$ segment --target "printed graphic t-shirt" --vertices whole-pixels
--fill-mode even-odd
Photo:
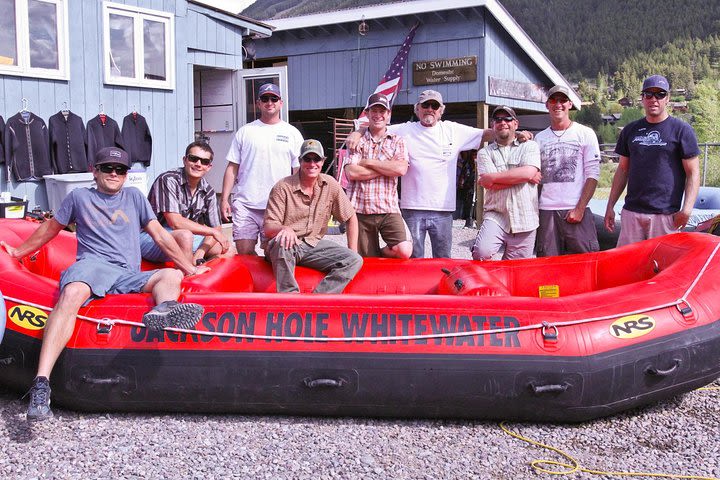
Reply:
[[[700,152],[695,132],[686,122],[671,116],[659,123],[650,123],[644,118],[631,123],[622,130],[616,146],[615,152],[630,159],[629,166],[627,191],[624,208],[637,213],[654,214],[668,214],[680,211],[686,178],[682,160],[698,156]]]
[[[140,270],[141,257],[139,244],[140,232],[155,216],[148,201],[136,187],[126,187],[114,195],[103,194],[94,188],[80,188],[70,191],[63,201],[54,218],[63,226],[75,222],[77,227],[77,260],[88,258],[98,258],[112,264],[124,267],[136,272]]]

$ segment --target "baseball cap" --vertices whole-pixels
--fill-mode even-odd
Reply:
[[[549,90],[547,95],[547,99],[551,98],[554,94],[559,93],[564,95],[569,99],[570,99],[572,103],[571,108],[575,108],[575,104],[572,101],[570,97],[570,89],[567,87],[563,85],[555,85]]]
[[[555,85],[555,86],[551,88],[548,92],[548,98],[549,98],[556,93],[561,93],[565,95],[566,97],[570,98],[570,92],[568,88],[562,85]]]
[[[643,83],[642,90],[644,91],[651,88],[658,88],[664,91],[668,92],[670,89],[668,80],[664,76],[658,75],[652,75],[646,79]]]
[[[315,153],[322,158],[325,158],[324,151],[322,145],[318,140],[312,139],[308,139],[303,142],[301,148],[299,158],[304,158],[307,154],[311,153]]]
[[[368,98],[367,105],[364,110],[369,110],[372,106],[377,105],[382,105],[385,109],[390,110],[390,104],[387,96],[381,93],[374,93]]]
[[[258,97],[267,94],[273,95],[279,98],[283,98],[281,96],[280,88],[276,85],[272,83],[267,83],[262,85],[259,89],[258,93]]]
[[[439,92],[432,90],[425,90],[421,92],[418,98],[417,104],[421,104],[431,100],[437,101],[442,107],[444,105],[443,101],[442,96]]]
[[[495,108],[492,113],[491,117],[495,116],[497,112],[503,111],[507,113],[509,115],[515,120],[517,120],[517,116],[513,109],[507,106],[501,105]]]
[[[129,168],[130,166],[130,162],[129,155],[122,149],[114,147],[107,147],[98,151],[95,156],[95,160],[94,164],[95,166],[103,164],[116,164],[123,165]]]

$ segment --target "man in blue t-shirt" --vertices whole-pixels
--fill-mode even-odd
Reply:
[[[200,318],[204,309],[199,304],[177,303],[182,277],[204,273],[208,267],[195,267],[184,254],[172,236],[158,222],[147,200],[139,190],[133,187],[123,188],[129,167],[129,155],[119,148],[104,148],[95,155],[94,176],[97,187],[72,190],[63,201],[55,217],[42,224],[23,244],[16,248],[0,243],[10,256],[19,260],[37,250],[54,238],[69,224],[75,223],[78,244],[76,261],[62,273],[60,280],[60,297],[49,315],[44,333],[37,374],[31,388],[27,417],[30,422],[51,418],[49,378],[57,359],[72,335],[78,310],[91,299],[103,297],[107,294],[143,292],[151,294],[156,306],[144,315],[143,320],[148,327],[158,329],[167,327],[192,328]],[[148,271],[140,271],[141,262],[138,232],[142,229],[149,233],[177,267]]]
[[[652,75],[643,82],[642,96],[645,118],[630,123],[621,132],[615,151],[621,157],[614,176],[605,215],[605,228],[611,232],[615,229],[615,204],[627,185],[627,192],[621,218],[621,227],[617,246],[623,245],[679,231],[685,227],[691,214],[699,189],[699,149],[697,139],[692,127],[682,120],[670,116],[667,111],[670,87],[666,78],[659,75]]]

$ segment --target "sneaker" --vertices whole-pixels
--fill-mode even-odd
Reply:
[[[190,303],[180,303],[176,301],[166,301],[156,306],[142,317],[145,325],[152,329],[159,330],[167,327],[185,329],[192,329],[200,319],[204,311],[201,305]]]
[[[31,422],[42,421],[53,417],[53,413],[50,407],[50,401],[51,389],[49,385],[49,380],[45,377],[39,377],[41,376],[35,378],[32,386],[28,393],[30,397],[27,413],[27,420]]]

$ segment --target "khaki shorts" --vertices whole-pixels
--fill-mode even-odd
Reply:
[[[239,200],[233,200],[232,205],[232,232],[234,241],[241,240],[257,240],[260,236],[261,242],[263,239],[263,222],[264,210],[260,209],[253,209],[245,207]]]
[[[646,214],[634,212],[623,208],[621,215],[621,227],[618,239],[617,247],[680,231],[674,226],[674,214]]]
[[[410,241],[410,233],[400,213],[388,213],[386,214],[357,214],[359,227],[358,242],[358,253],[364,257],[382,257],[382,252],[378,235],[380,235],[385,243],[390,247],[394,246],[405,241]]]

